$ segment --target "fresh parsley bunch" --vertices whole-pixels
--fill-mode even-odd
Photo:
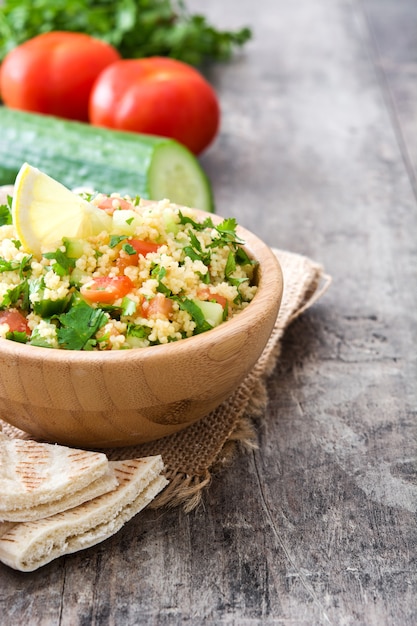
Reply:
[[[192,65],[200,65],[207,61],[223,61],[230,58],[235,47],[241,46],[251,38],[252,34],[249,28],[245,27],[235,31],[221,31],[211,25],[203,15],[189,13],[183,0],[89,0],[4,0],[0,5],[0,62],[12,48],[39,34],[55,30],[62,30],[82,32],[106,41],[116,47],[124,58],[137,58],[153,56],[167,56],[181,60]]]

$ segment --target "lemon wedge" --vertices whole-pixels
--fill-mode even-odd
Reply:
[[[60,183],[31,165],[24,163],[20,169],[15,182],[12,204],[12,220],[18,237],[26,250],[39,258],[43,249],[49,249],[56,245],[60,245],[63,237],[86,238],[100,233],[111,228],[112,220],[110,216],[73,192]]]

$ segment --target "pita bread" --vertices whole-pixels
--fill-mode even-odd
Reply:
[[[65,446],[35,442],[30,440],[10,439],[0,432],[0,521],[9,519],[6,513],[22,509],[26,509],[53,502],[80,491],[108,473],[109,468],[107,456],[103,453],[92,452],[70,448]]]
[[[0,518],[4,521],[17,522],[34,521],[48,517],[77,506],[85,502],[117,488],[118,482],[114,470],[109,466],[107,473],[97,479],[82,489],[53,501],[44,503],[27,508],[16,509],[5,511],[0,511]]]
[[[59,557],[93,546],[115,534],[131,518],[150,503],[169,481],[161,474],[164,468],[162,458],[158,455],[139,459],[109,462],[119,482],[119,486],[114,490],[76,507],[48,518],[32,522],[19,523],[7,528],[0,538],[0,560],[12,568],[22,571],[33,571]]]

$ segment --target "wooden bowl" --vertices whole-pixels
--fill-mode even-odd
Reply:
[[[259,262],[256,277],[258,289],[252,303],[232,319],[205,333],[173,343],[123,351],[83,352],[41,348],[0,339],[0,417],[37,438],[66,445],[99,448],[127,446],[158,439],[185,428],[213,410],[234,391],[254,365],[264,349],[277,317],[283,288],[281,269],[271,249],[247,229],[238,226],[238,234],[243,239],[248,254]],[[219,217],[211,215],[213,221],[222,221]],[[200,212],[203,218],[208,215]]]

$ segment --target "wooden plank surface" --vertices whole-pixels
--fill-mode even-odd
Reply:
[[[160,624],[311,625],[411,626],[417,623],[416,564],[416,402],[417,218],[415,188],[415,83],[417,60],[415,53],[417,6],[414,0],[300,0],[290,3],[283,0],[210,0],[189,0],[191,10],[200,9],[221,27],[253,26],[254,40],[229,64],[211,68],[209,76],[219,91],[223,112],[222,134],[201,159],[213,182],[218,214],[233,216],[272,245],[313,257],[333,276],[333,284],[323,299],[291,326],[285,337],[281,359],[268,381],[269,405],[258,424],[259,448],[239,455],[227,470],[215,476],[200,508],[187,515],[181,510],[147,511],[130,522],[119,534],[96,547],[55,562],[32,574],[21,574],[0,565],[0,623],[18,625]]]
[[[404,162],[409,172],[415,191],[417,188],[416,180],[417,162],[417,110],[415,104],[417,100],[417,68],[416,64],[417,54],[417,23],[415,3],[405,0],[398,0],[394,3],[390,0],[364,0],[365,15],[369,31],[373,52],[373,59],[379,78],[381,89],[385,96],[387,107],[392,118],[392,122],[403,157]]]

